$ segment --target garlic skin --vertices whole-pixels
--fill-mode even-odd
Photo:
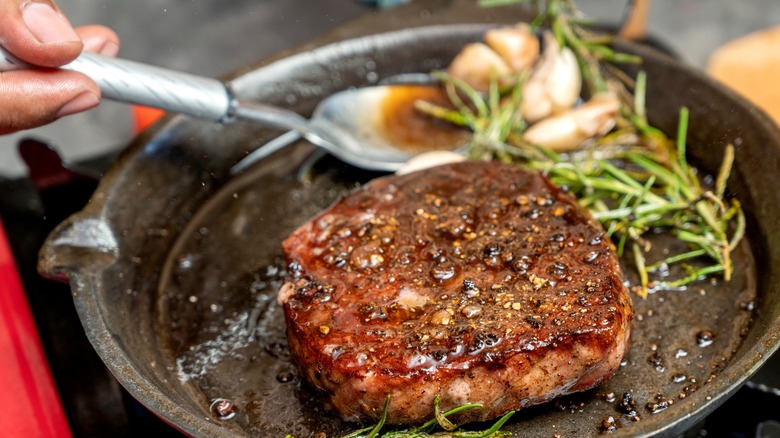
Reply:
[[[452,76],[462,80],[479,92],[486,92],[489,88],[490,83],[492,78],[500,79],[512,73],[512,71],[502,57],[485,44],[481,43],[473,43],[465,46],[453,60],[449,66],[448,73]]]
[[[608,133],[615,125],[619,107],[618,97],[611,93],[603,93],[593,97],[586,103],[557,115],[542,120],[528,128],[523,135],[523,139],[531,143],[547,147],[557,152],[566,152],[575,149],[585,141],[590,138]]]
[[[575,55],[569,48],[561,48],[550,32],[545,32],[545,39],[544,50],[541,58],[524,87],[521,108],[523,116],[530,124],[552,115],[559,113],[572,107],[579,100],[582,84],[581,72]]]

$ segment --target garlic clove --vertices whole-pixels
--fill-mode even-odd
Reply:
[[[575,149],[588,139],[598,135],[607,134],[615,125],[619,107],[619,102],[616,96],[610,93],[604,93],[594,97],[586,103],[557,115],[546,118],[529,127],[523,134],[523,139],[531,143],[547,147],[557,152],[567,152]]]
[[[451,63],[448,70],[449,74],[464,81],[477,91],[484,92],[488,90],[491,79],[495,77],[499,79],[511,73],[511,69],[503,59],[498,54],[483,43],[472,43],[463,48]]]
[[[486,32],[484,37],[485,43],[501,57],[514,72],[521,72],[531,67],[540,55],[540,46],[539,41],[532,31],[530,25],[522,23],[514,27],[505,27],[496,29],[492,29]]]

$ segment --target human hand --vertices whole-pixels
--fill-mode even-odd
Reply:
[[[53,69],[70,62],[84,50],[107,56],[115,56],[119,49],[119,39],[113,31],[103,26],[86,26],[75,29],[52,0],[0,0],[0,46],[16,57],[30,64],[51,69],[21,70],[0,73],[0,135],[47,124],[61,117],[86,110],[99,104],[100,91],[97,85],[83,74],[72,71]]]

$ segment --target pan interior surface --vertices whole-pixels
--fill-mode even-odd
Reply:
[[[286,269],[280,249],[281,240],[303,222],[373,175],[341,164],[331,158],[306,157],[309,146],[302,143],[276,155],[218,192],[195,216],[169,255],[161,282],[159,300],[159,331],[179,376],[207,405],[218,399],[229,399],[238,409],[231,419],[250,435],[265,434],[303,436],[343,436],[359,425],[344,423],[324,409],[316,394],[302,383],[289,360],[283,314],[275,299]],[[751,323],[756,297],[754,266],[749,244],[742,244],[735,255],[737,276],[729,283],[705,282],[686,291],[656,292],[645,300],[635,298],[636,318],[633,325],[631,349],[616,377],[601,387],[519,412],[504,429],[528,436],[548,436],[550,431],[571,436],[588,430],[595,436],[606,418],[614,417],[627,434],[642,431],[643,419],[667,410],[684,412],[697,396],[697,391],[716,379],[739,347]],[[666,249],[677,250],[675,242],[660,235],[652,241],[658,257]],[[628,399],[635,412],[623,407]],[[625,259],[625,272],[634,272]]]

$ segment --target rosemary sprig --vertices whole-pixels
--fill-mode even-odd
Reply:
[[[565,186],[580,197],[580,201],[605,228],[610,236],[617,241],[618,254],[622,254],[629,243],[640,279],[639,294],[645,297],[651,284],[648,274],[655,272],[662,266],[685,262],[697,257],[708,256],[714,263],[699,269],[688,269],[688,274],[678,280],[653,282],[654,288],[678,288],[705,276],[720,273],[728,282],[732,273],[731,251],[744,234],[744,216],[738,202],[732,200],[728,207],[723,197],[726,188],[717,185],[715,192],[702,188],[695,173],[684,158],[685,149],[678,141],[677,158],[670,167],[666,167],[648,150],[642,153],[628,152],[620,159],[607,160],[591,159],[575,156],[554,163],[536,162],[532,166],[545,172],[557,184]],[[648,266],[645,257],[650,245],[643,237],[647,232],[661,228],[669,230],[677,239],[687,243],[691,249],[683,254],[676,254]],[[717,181],[725,181],[733,159],[733,147],[729,145]],[[687,111],[682,109],[678,138],[685,138],[687,126]],[[621,167],[632,167],[641,170],[630,175],[615,164],[619,163]]]
[[[384,425],[390,400],[389,394],[386,399],[385,406],[379,422],[375,425],[351,433],[341,438],[428,438],[432,437],[445,438],[499,438],[511,436],[511,432],[499,431],[514,413],[514,411],[507,412],[489,428],[483,431],[470,431],[460,430],[447,417],[470,409],[483,407],[476,403],[462,405],[446,412],[441,412],[439,404],[440,398],[438,395],[434,400],[434,418],[420,426],[415,428],[390,431],[379,435]],[[440,427],[444,431],[431,432],[436,426]]]
[[[645,109],[646,75],[641,71],[633,82],[621,71],[604,67],[606,62],[640,62],[636,56],[617,53],[607,46],[609,39],[591,34],[579,25],[582,20],[571,0],[535,0],[538,15],[532,26],[547,24],[560,45],[570,47],[575,54],[590,95],[609,90],[622,97],[618,130],[576,151],[566,154],[558,154],[541,146],[529,144],[521,138],[526,125],[519,112],[525,76],[519,76],[511,87],[500,91],[495,80],[487,95],[480,94],[463,82],[442,72],[435,73],[446,89],[455,109],[420,103],[416,106],[421,111],[472,130],[474,135],[467,155],[472,159],[491,159],[518,164],[546,173],[552,181],[569,189],[603,226],[616,245],[619,255],[629,249],[639,277],[637,293],[644,298],[650,289],[679,288],[706,276],[720,274],[728,282],[733,272],[731,253],[744,235],[745,219],[738,201],[725,199],[726,184],[734,159],[734,147],[728,146],[713,188],[702,187],[694,168],[687,161],[688,109],[681,109],[676,139],[672,140],[648,122]],[[646,233],[665,229],[690,248],[682,254],[674,254],[660,261],[649,262],[645,256],[651,248]],[[649,275],[673,264],[680,264],[685,272],[682,278],[652,281]],[[526,2],[529,0],[480,0],[482,6]],[[688,264],[692,259],[709,259],[709,264],[696,268]]]

